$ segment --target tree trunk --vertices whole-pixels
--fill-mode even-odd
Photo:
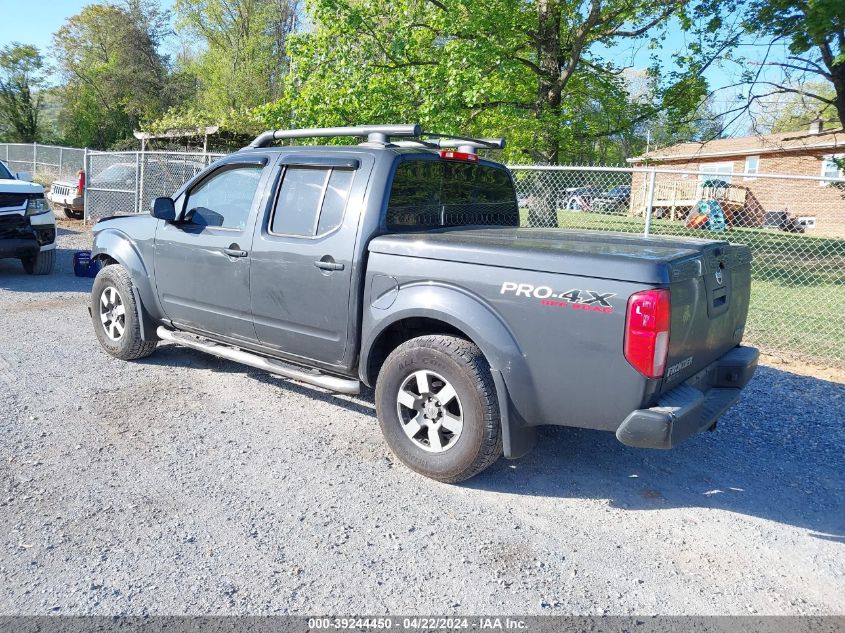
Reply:
[[[539,70],[536,102],[536,114],[542,127],[537,142],[537,150],[543,161],[555,165],[559,161],[560,141],[557,126],[560,120],[561,108],[561,95],[556,86],[560,73],[560,43],[561,9],[558,0],[538,0],[538,24],[536,49]],[[529,206],[528,222],[531,226],[546,227],[558,227],[555,188],[551,182],[539,195],[532,197],[532,202]]]
[[[555,88],[559,79],[561,62],[560,55],[561,8],[558,0],[538,0],[537,60],[540,70],[536,106],[537,116],[543,121],[551,120],[556,121],[555,115],[560,115],[561,92]],[[541,131],[540,148],[546,161],[550,163],[557,163],[559,156],[559,136],[556,129],[545,128]]]
[[[835,91],[834,104],[841,126],[845,128],[845,61],[833,65],[830,69],[832,77],[832,83]]]

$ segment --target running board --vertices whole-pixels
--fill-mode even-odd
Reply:
[[[186,333],[178,332],[159,326],[157,330],[157,335],[160,339],[181,345],[285,377],[340,393],[354,395],[360,393],[360,381],[305,371],[262,356],[211,341],[198,339]]]

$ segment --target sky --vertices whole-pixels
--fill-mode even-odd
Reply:
[[[53,34],[62,26],[66,19],[78,13],[86,4],[92,4],[91,0],[0,0],[0,46],[15,41],[35,45],[44,52],[51,45]],[[172,6],[172,0],[162,0],[161,5]]]
[[[78,12],[85,3],[78,0],[0,0],[0,46],[13,41],[36,45],[40,50],[46,48],[52,42],[52,35],[63,23],[66,18]]]

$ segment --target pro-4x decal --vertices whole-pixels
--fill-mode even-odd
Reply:
[[[614,309],[610,300],[616,293],[603,293],[586,289],[571,289],[564,292],[558,292],[548,286],[535,286],[531,284],[511,282],[504,282],[501,287],[500,294],[513,294],[517,297],[522,297],[538,299],[541,305],[556,307],[569,307],[576,309],[593,312],[612,313]]]

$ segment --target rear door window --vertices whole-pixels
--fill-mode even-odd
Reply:
[[[465,162],[428,160],[405,161],[398,166],[393,180],[386,218],[387,230],[412,230],[449,226],[490,225],[501,226],[519,226],[519,218],[517,200],[510,176],[504,169]]]
[[[285,172],[270,222],[270,234],[310,237],[326,234],[341,225],[354,175],[353,170],[333,168],[288,167]]]

